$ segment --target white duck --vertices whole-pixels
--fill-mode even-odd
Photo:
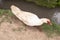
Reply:
[[[45,18],[41,18],[41,19],[36,15],[30,12],[23,11],[16,6],[15,5],[11,5],[11,9],[12,13],[24,23],[29,26],[39,26],[43,24],[44,23],[50,24],[51,26],[51,23],[49,19]]]

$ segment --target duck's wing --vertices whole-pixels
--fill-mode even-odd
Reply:
[[[30,12],[27,12],[23,11],[16,6],[15,5],[11,5],[11,10],[13,14],[19,18],[25,19],[28,18],[29,19],[35,17],[33,18],[38,18],[38,16]]]

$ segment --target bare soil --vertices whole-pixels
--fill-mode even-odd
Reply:
[[[36,28],[27,26],[14,16],[15,17],[10,17],[6,15],[2,15],[4,16],[0,17],[0,40],[60,40],[60,36],[55,35],[51,37],[48,37],[42,30],[42,32],[37,29]]]

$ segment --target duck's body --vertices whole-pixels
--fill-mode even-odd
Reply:
[[[18,18],[27,25],[30,26],[37,26],[41,25],[46,21],[43,21],[36,15],[32,13],[23,11],[17,7],[13,5],[12,4],[11,9],[14,15],[16,15],[17,19]],[[45,19],[47,18],[43,18],[43,20]]]
[[[42,25],[41,21],[40,21],[39,17],[34,14],[32,14],[28,12],[21,12],[24,13],[21,17],[20,15],[18,16],[22,18],[20,19],[26,24],[30,26],[35,26]],[[29,13],[29,14],[28,15],[28,13]]]

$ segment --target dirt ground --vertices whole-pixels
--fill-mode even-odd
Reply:
[[[29,27],[25,25],[19,20],[15,17],[9,17],[5,15],[1,16],[3,17],[0,17],[0,40],[60,40],[60,36],[57,36],[49,37],[43,32],[41,32],[37,29],[33,27]]]

